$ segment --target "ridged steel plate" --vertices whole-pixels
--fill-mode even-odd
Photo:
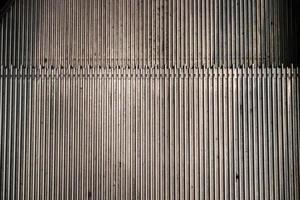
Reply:
[[[16,0],[14,5],[7,14],[0,22],[0,64],[5,65],[104,65],[150,65],[155,64],[164,65],[222,65],[242,64],[249,65],[253,64],[260,65],[300,64],[299,38],[300,32],[299,0]]]
[[[289,66],[255,67],[196,67],[192,68],[183,66],[171,67],[160,66],[152,67],[143,66],[129,67],[77,67],[1,67],[0,80],[0,151],[0,199],[172,199],[294,199],[299,200],[299,151],[300,139],[299,68]]]

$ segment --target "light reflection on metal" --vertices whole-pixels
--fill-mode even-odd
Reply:
[[[253,64],[260,65],[300,64],[299,39],[299,0],[142,0],[17,0],[14,5],[0,23],[0,63],[4,65],[86,65],[168,65],[224,65],[229,66],[233,64],[238,65],[242,64],[249,65]]]
[[[300,130],[299,111],[299,68],[287,66],[257,67],[187,67],[183,66],[129,67],[89,67],[1,67],[0,80],[0,149],[1,177],[0,199],[126,199],[292,199],[299,199],[299,136]]]
[[[17,0],[0,21],[0,158],[0,199],[217,199],[300,199],[300,171],[299,73],[299,67],[292,67],[291,63],[300,64],[299,49],[299,0],[135,0]]]

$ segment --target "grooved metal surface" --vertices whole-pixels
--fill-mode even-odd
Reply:
[[[150,65],[154,64],[179,65],[222,65],[242,64],[249,65],[253,64],[260,65],[300,64],[299,59],[299,28],[299,0],[15,0],[14,5],[0,22],[0,64],[7,65],[88,65]]]
[[[95,67],[1,67],[0,74],[0,151],[0,182],[0,199],[200,199],[299,199],[299,144],[300,139],[299,102],[299,67],[235,67],[231,68],[183,67]]]
[[[13,0],[4,0],[0,2],[0,19],[10,7],[13,3],[15,1]]]

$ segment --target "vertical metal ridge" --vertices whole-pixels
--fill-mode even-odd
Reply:
[[[298,39],[297,6],[296,0],[241,0],[228,2],[224,0],[128,1],[115,0],[111,1],[73,1],[25,0],[16,2],[0,21],[0,199],[251,199],[299,199],[300,175],[299,73]]]
[[[283,63],[287,65],[291,63],[299,64],[297,34],[299,30],[297,19],[298,15],[297,11],[298,5],[296,0],[259,0],[227,2],[223,0],[203,1],[192,0],[186,1],[181,0],[171,1],[121,1],[117,0],[109,1],[105,0],[99,1],[73,1],[67,0],[51,2],[47,0],[35,1],[31,0],[17,1],[0,20],[0,63],[6,65],[30,65],[83,65],[87,63],[91,64],[112,65],[150,65],[163,64],[192,65],[196,63],[208,65],[256,64],[277,65]]]

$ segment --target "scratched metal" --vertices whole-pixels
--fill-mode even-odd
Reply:
[[[177,199],[275,199],[296,200],[300,199],[299,152],[300,139],[299,68],[289,66],[255,67],[179,67],[95,67],[1,67],[0,76],[0,157],[0,199]]]
[[[300,32],[299,0],[16,0],[13,6],[0,21],[0,65],[65,65],[150,65],[154,64],[179,65],[224,65],[228,66],[234,64],[257,65],[300,64],[299,38]]]

